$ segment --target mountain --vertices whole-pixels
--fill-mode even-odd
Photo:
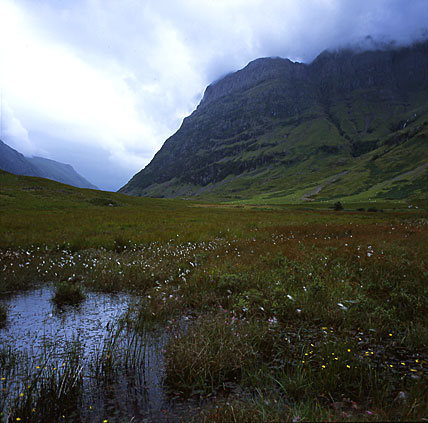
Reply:
[[[83,177],[75,171],[71,165],[62,163],[52,160],[40,157],[33,157],[31,158],[27,158],[31,163],[41,169],[43,173],[45,178],[54,180],[59,182],[77,187],[84,188],[99,189],[93,185],[89,182]]]
[[[247,201],[272,202],[322,200],[338,198],[353,200],[373,198],[398,199],[427,197],[428,175],[428,40],[406,47],[361,52],[348,49],[322,52],[311,64],[296,63],[280,58],[257,59],[238,72],[233,73],[207,87],[202,100],[196,110],[184,120],[179,130],[167,140],[151,162],[119,190],[130,195],[161,197],[195,196],[220,201]]]
[[[40,176],[40,169],[39,169],[28,161],[25,156],[12,148],[0,140],[0,169],[13,173],[22,175],[33,176]]]
[[[77,187],[84,188],[98,189],[75,171],[71,165],[65,164],[41,157],[35,157],[29,158],[15,150],[0,140],[0,169],[19,175],[34,176],[46,178]]]

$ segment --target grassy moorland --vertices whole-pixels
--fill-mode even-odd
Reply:
[[[263,207],[198,204],[186,201],[130,198],[119,194],[73,188],[45,180],[1,173],[0,212],[0,293],[24,289],[52,280],[60,286],[66,281],[85,290],[133,292],[140,298],[133,311],[133,328],[140,332],[185,320],[186,324],[176,325],[165,349],[165,389],[182,398],[204,397],[203,406],[183,420],[199,422],[271,422],[317,420],[344,421],[420,420],[428,415],[428,322],[428,220],[427,203],[392,203],[344,204],[345,210],[334,211],[329,203],[310,203],[311,210],[304,205]],[[61,421],[61,417],[31,412],[46,403],[45,390],[56,399],[55,390],[69,389],[72,404],[58,413],[72,417],[83,387],[64,374],[61,379],[47,378],[27,407],[17,398],[13,418],[25,421]],[[109,353],[98,368],[115,372]],[[13,354],[4,348],[0,352],[1,363],[11,363]],[[69,367],[78,366],[79,354],[73,349]],[[2,387],[7,390],[7,377],[2,374]]]

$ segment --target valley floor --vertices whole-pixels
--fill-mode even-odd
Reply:
[[[163,365],[162,388],[171,401],[190,404],[186,414],[166,421],[225,422],[345,421],[420,420],[428,415],[428,326],[428,212],[420,208],[369,212],[365,211],[299,210],[295,208],[211,207],[176,201],[136,199],[110,194],[117,207],[105,207],[102,201],[75,203],[73,208],[49,204],[51,208],[4,206],[0,224],[1,295],[51,282],[66,290],[68,285],[84,292],[130,292],[138,299],[130,308],[124,310],[127,330],[138,335],[164,330],[169,330],[168,339],[161,352]],[[62,392],[61,377],[50,379],[49,391],[38,378],[31,395],[13,389],[9,377],[15,364],[6,346],[1,346],[1,388],[8,392],[8,421],[78,421],[75,415],[87,385],[76,382],[68,401],[56,402],[47,392]],[[99,356],[97,377],[114,384],[114,376],[123,373],[129,364],[129,356],[111,346],[110,353]],[[0,319],[7,325],[8,309],[0,310]],[[142,351],[133,343],[133,358]],[[106,410],[105,421],[117,421]]]

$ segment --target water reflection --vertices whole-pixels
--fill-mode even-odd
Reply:
[[[88,293],[86,300],[77,306],[67,306],[59,308],[54,305],[51,300],[54,294],[53,286],[46,286],[32,291],[18,293],[3,301],[9,308],[7,326],[0,331],[0,341],[5,342],[10,342],[19,350],[24,352],[37,351],[46,339],[65,340],[77,337],[85,341],[86,351],[99,344],[105,336],[105,329],[108,323],[114,321],[125,311],[132,300],[131,296],[126,294],[112,294]]]
[[[15,352],[25,353],[35,365],[44,348],[50,348],[54,351],[49,357],[61,357],[62,350],[71,342],[78,341],[82,348],[82,359],[85,363],[85,393],[82,400],[81,408],[78,412],[80,421],[93,421],[108,418],[108,422],[131,421],[176,422],[188,405],[170,401],[164,391],[162,383],[163,375],[163,349],[168,337],[167,332],[147,333],[142,336],[136,336],[135,332],[121,331],[115,342],[122,351],[135,351],[142,356],[137,360],[131,357],[128,361],[132,364],[119,367],[120,372],[111,379],[94,377],[94,364],[104,352],[105,345],[113,335],[119,319],[135,299],[127,294],[88,293],[85,300],[77,306],[56,307],[51,300],[54,294],[53,286],[46,286],[32,291],[18,293],[0,300],[9,308],[7,325],[0,330],[0,345],[10,345]]]

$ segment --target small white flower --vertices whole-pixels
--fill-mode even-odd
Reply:
[[[345,310],[349,309],[341,303],[340,302],[336,304],[342,309]]]
[[[274,315],[274,317],[268,319],[269,324],[275,325],[279,322],[277,322],[277,319]]]

